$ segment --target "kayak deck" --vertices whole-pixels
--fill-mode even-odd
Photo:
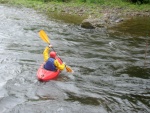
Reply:
[[[54,71],[50,71],[43,68],[45,67],[43,67],[45,63],[43,63],[40,67],[37,72],[37,77],[39,81],[41,81],[45,82],[51,80],[53,80],[57,78],[60,72],[60,70]],[[57,57],[56,59],[58,60],[61,65],[62,63],[61,59]]]

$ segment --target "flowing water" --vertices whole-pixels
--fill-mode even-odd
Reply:
[[[104,29],[96,29],[94,30],[84,29],[77,25],[53,21],[44,15],[40,14],[33,10],[25,8],[19,8],[3,6],[1,4],[0,9],[0,76],[0,113],[149,113],[150,111],[150,55],[149,51],[150,25],[150,19],[145,20],[141,19],[136,19],[132,21],[128,21],[121,25],[108,30]],[[47,45],[39,38],[38,33],[43,28],[51,39],[51,43],[57,52],[66,63],[74,70],[73,75],[64,71],[61,73],[57,80],[53,80],[48,82],[39,82],[36,77],[36,72],[43,60],[42,52]],[[138,24],[140,20],[141,24]],[[143,28],[140,28],[142,24]]]

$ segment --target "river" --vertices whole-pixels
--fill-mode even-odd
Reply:
[[[0,113],[150,113],[150,56],[149,46],[150,30],[149,28],[150,24],[149,19],[143,21],[143,19],[136,19],[111,29],[83,29],[78,25],[66,23],[59,21],[54,21],[45,15],[28,8],[20,8],[0,5],[0,80]],[[48,82],[39,82],[36,77],[37,70],[43,61],[42,53],[47,44],[40,39],[38,33],[41,29],[45,30],[49,37],[54,48],[64,61],[74,70],[73,74],[63,71],[60,75],[57,80],[53,80]],[[141,25],[145,26],[141,30]],[[141,24],[138,24],[140,20]]]

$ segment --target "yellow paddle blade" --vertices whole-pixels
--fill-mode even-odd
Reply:
[[[40,30],[39,33],[40,38],[45,42],[49,44],[50,44],[50,41],[47,35],[44,30]]]
[[[66,71],[69,72],[73,72],[73,71],[70,67],[66,66]]]

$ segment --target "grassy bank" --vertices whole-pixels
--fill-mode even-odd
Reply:
[[[76,15],[83,16],[87,15],[87,16],[91,15],[93,17],[97,17],[101,16],[102,13],[107,12],[118,12],[122,13],[131,12],[142,12],[140,13],[146,12],[150,12],[150,5],[148,4],[144,4],[140,5],[136,4],[132,4],[128,2],[122,2],[122,0],[102,0],[102,2],[96,4],[94,3],[85,2],[87,3],[79,2],[81,0],[74,0],[77,2],[66,2],[68,3],[62,2],[44,2],[44,0],[0,0],[0,3],[9,4],[18,6],[22,6],[30,8],[33,8],[40,11],[49,12],[56,12],[54,11],[60,12]]]

